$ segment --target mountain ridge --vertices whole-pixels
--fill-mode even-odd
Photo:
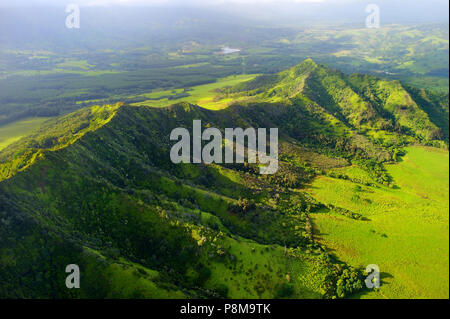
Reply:
[[[409,93],[398,80],[387,81],[373,76],[356,74],[346,75],[338,70],[334,70],[324,65],[319,65],[311,59],[307,59],[298,65],[272,76],[262,76],[252,81],[238,85],[231,89],[232,93],[244,92],[251,97],[260,95],[263,99],[269,99],[274,96],[278,98],[283,97],[290,99],[300,94],[324,107],[331,114],[338,117],[342,121],[354,128],[383,129],[387,128],[394,129],[403,133],[415,132],[418,138],[425,140],[440,139],[444,136],[448,136],[448,129],[445,122],[438,126],[432,122],[440,122],[438,116],[431,121],[430,116],[417,105]],[[433,104],[433,108],[440,112],[445,112],[448,119],[448,101],[446,106]],[[379,122],[379,125],[374,125],[374,122]],[[359,86],[355,80],[359,80]]]
[[[357,222],[365,222],[361,215],[316,201],[304,189],[313,178],[326,173],[329,168],[355,165],[366,171],[372,179],[369,185],[395,187],[395,183],[383,167],[383,163],[399,160],[404,144],[424,142],[418,137],[387,127],[393,140],[391,144],[381,143],[369,134],[374,128],[356,124],[355,119],[341,112],[334,115],[332,110],[348,110],[345,99],[338,101],[330,83],[328,90],[335,95],[332,103],[322,106],[319,101],[327,101],[324,89],[319,92],[326,98],[296,93],[286,100],[283,92],[290,91],[289,84],[301,74],[309,74],[302,83],[314,86],[307,78],[321,68],[311,60],[285,72],[284,91],[273,91],[279,100],[256,99],[245,103],[239,100],[228,108],[214,112],[185,102],[161,108],[117,104],[87,108],[46,123],[41,130],[11,145],[0,153],[0,296],[38,296],[43,291],[49,291],[44,297],[158,297],[195,297],[270,298],[277,297],[340,298],[352,295],[363,288],[362,271],[335,260],[313,237],[309,213],[332,209]],[[191,131],[194,118],[201,120],[203,127],[216,127],[222,130],[227,127],[278,127],[280,132],[280,170],[274,175],[260,176],[254,164],[173,164],[170,160],[170,133],[173,128],[184,127]],[[79,292],[69,291],[64,287],[65,265],[79,261],[86,278]],[[246,84],[248,88],[262,84],[255,92],[273,84],[273,77],[264,76]],[[233,283],[234,278],[255,284],[244,287]],[[228,90],[229,94],[242,94],[243,85]],[[335,78],[331,75],[319,79],[324,83]],[[305,87],[294,81],[294,92]]]

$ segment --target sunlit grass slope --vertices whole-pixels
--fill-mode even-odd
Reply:
[[[26,136],[48,119],[48,117],[38,117],[36,118],[29,118],[18,121],[4,126],[0,126],[0,150],[4,148],[15,141],[16,141],[25,136]]]
[[[161,91],[157,91],[137,96],[139,97],[143,96],[149,99],[145,101],[132,104],[133,105],[142,105],[158,107],[162,107],[179,102],[183,101],[198,105],[205,108],[214,110],[226,108],[231,102],[235,102],[236,100],[231,98],[229,99],[221,99],[217,98],[217,93],[215,90],[229,86],[233,86],[246,81],[253,80],[258,74],[246,74],[242,75],[236,75],[222,78],[213,83],[203,85],[195,86],[188,90],[180,89]]]
[[[394,179],[396,185],[393,189],[382,186],[376,187],[368,187],[345,180],[322,177],[315,180],[311,190],[315,197],[320,201],[349,209],[366,217],[368,221],[353,220],[334,213],[320,213],[312,215],[314,224],[316,238],[328,247],[332,254],[351,265],[365,268],[368,264],[377,264],[382,274],[382,285],[378,292],[363,293],[359,297],[366,298],[449,298],[449,290],[449,152],[437,149],[422,147],[409,147],[403,161],[397,164],[387,166],[388,171]],[[350,176],[359,174],[355,168],[349,168],[346,173]]]

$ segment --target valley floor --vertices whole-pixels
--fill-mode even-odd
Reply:
[[[320,201],[342,207],[363,215],[368,220],[364,221],[351,219],[333,212],[327,212],[312,214],[315,238],[327,247],[330,253],[342,261],[363,269],[370,264],[377,264],[380,268],[382,285],[378,291],[364,292],[355,297],[362,298],[449,298],[449,152],[434,148],[414,146],[407,148],[407,154],[400,163],[387,166],[388,173],[394,178],[396,186],[392,188],[382,186],[374,187],[359,185],[350,181],[326,177],[318,177],[312,184],[310,190],[314,197]],[[343,169],[347,175],[357,175],[359,179],[363,174],[353,167]]]

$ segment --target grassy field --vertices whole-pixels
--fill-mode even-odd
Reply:
[[[215,110],[222,109],[228,106],[230,102],[236,101],[236,99],[215,99],[216,95],[215,90],[221,88],[234,85],[254,79],[258,74],[245,74],[243,75],[235,75],[223,78],[220,79],[213,83],[191,87],[191,90],[184,92],[190,95],[180,98],[176,98],[177,95],[181,94],[185,91],[181,89],[162,91],[157,91],[145,94],[139,95],[148,98],[146,101],[132,104],[133,105],[142,105],[158,107],[162,107],[179,102],[184,101],[201,106],[202,107]]]
[[[276,293],[274,287],[278,287],[284,283],[289,282],[294,283],[295,291],[292,297],[299,298],[320,298],[320,285],[327,273],[317,265],[304,254],[295,258],[287,258],[284,253],[284,248],[278,245],[262,245],[252,241],[241,238],[236,239],[226,238],[224,244],[232,254],[236,256],[236,262],[232,264],[227,264],[216,262],[212,262],[207,266],[211,267],[212,275],[207,284],[211,288],[226,284],[229,288],[228,296],[231,298],[272,298]]]
[[[328,247],[329,251],[339,259],[354,266],[364,268],[370,264],[376,264],[380,267],[382,284],[378,291],[365,292],[355,297],[366,298],[449,298],[449,290],[449,152],[437,149],[422,147],[409,147],[406,155],[400,163],[388,166],[387,170],[394,179],[396,187],[388,188],[383,186],[371,187],[356,184],[350,181],[325,177],[319,177],[314,181],[310,190],[318,200],[354,211],[366,217],[367,221],[354,220],[332,212],[323,212],[312,215],[316,238]],[[367,178],[356,167],[347,168],[345,173],[360,180]]]
[[[4,148],[15,141],[27,135],[42,124],[42,123],[48,119],[47,117],[39,117],[37,118],[29,118],[12,123],[4,126],[0,126],[0,150]]]

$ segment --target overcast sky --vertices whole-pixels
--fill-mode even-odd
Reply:
[[[305,18],[321,20],[339,19],[351,22],[350,20],[361,21],[366,15],[365,8],[367,4],[373,3],[379,5],[384,23],[415,23],[448,22],[448,16],[449,0],[444,0],[0,0],[0,8],[29,6],[38,7],[58,6],[62,7],[68,4],[78,4],[82,7],[116,7],[120,6],[130,7],[139,6],[176,7],[189,7],[205,9],[215,9],[220,12],[229,12],[243,16],[257,16],[268,21],[287,21],[294,19]]]

